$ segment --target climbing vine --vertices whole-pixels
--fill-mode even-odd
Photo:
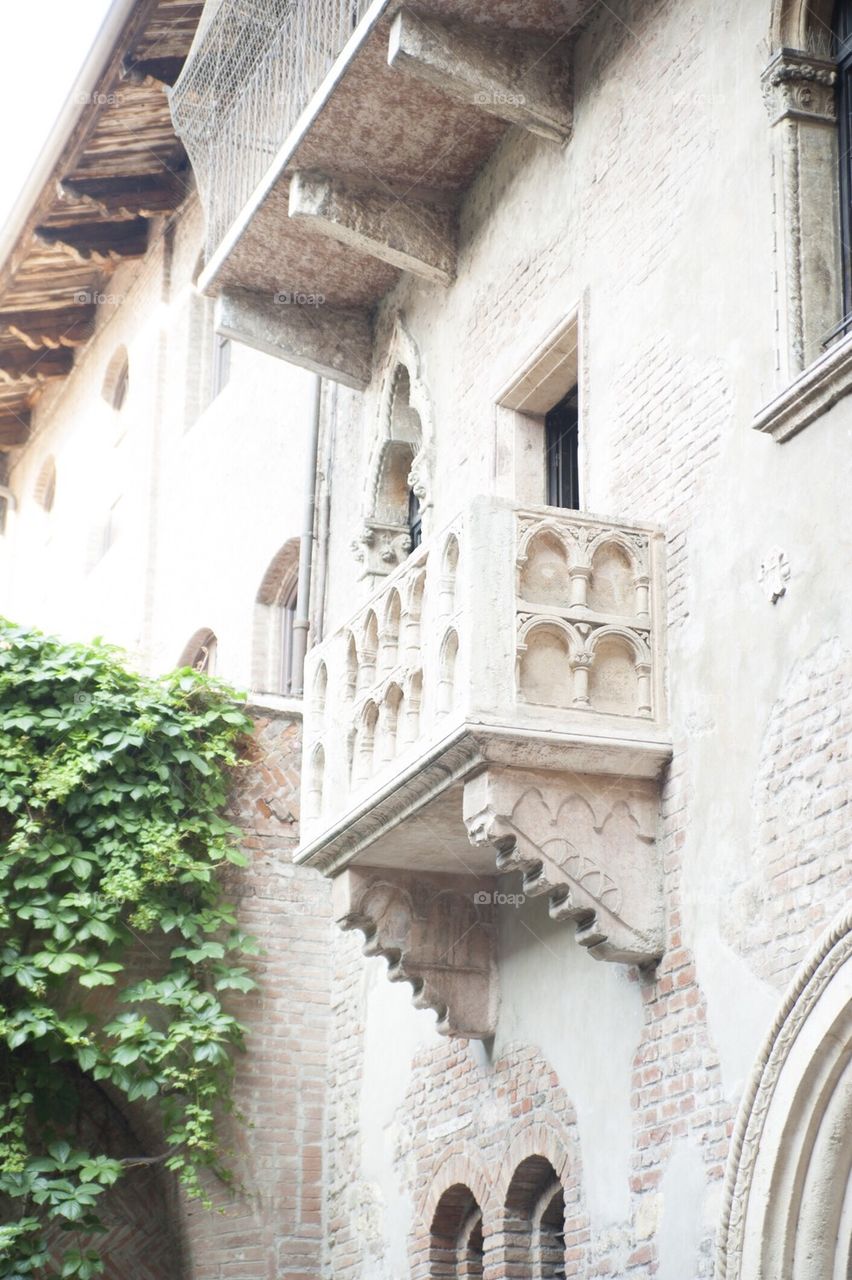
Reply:
[[[229,777],[250,724],[226,687],[186,668],[159,680],[136,675],[108,645],[73,646],[0,620],[0,1278],[89,1280],[104,1271],[98,1251],[102,1197],[139,1161],[95,1140],[82,1099],[96,1095],[143,1113],[149,1130],[154,1121],[159,1150],[138,1155],[163,1162],[190,1195],[205,1199],[201,1175],[206,1168],[226,1177],[217,1137],[217,1116],[229,1107],[234,1051],[242,1046],[243,1028],[221,1002],[225,991],[247,992],[255,985],[241,959],[253,949],[223,897],[217,869],[227,862],[243,865],[234,827],[223,817]]]

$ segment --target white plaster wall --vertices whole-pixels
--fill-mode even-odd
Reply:
[[[436,423],[435,526],[442,527],[475,491],[513,492],[518,448],[512,415],[495,407],[495,395],[552,326],[575,308],[587,308],[581,374],[584,507],[607,515],[688,525],[688,549],[678,580],[671,583],[668,688],[673,737],[686,765],[687,816],[682,885],[684,945],[692,950],[726,1096],[735,1102],[780,995],[741,954],[753,921],[743,917],[735,944],[721,935],[732,884],[753,859],[753,787],[768,719],[789,670],[827,638],[852,634],[845,570],[851,554],[852,400],[843,401],[783,447],[751,429],[751,417],[777,390],[770,133],[759,82],[768,54],[769,4],[687,3],[601,6],[579,45],[575,136],[565,150],[513,132],[486,167],[464,205],[458,279],[447,291],[407,279],[387,302],[380,331],[389,335],[397,312],[417,345]],[[536,917],[539,941],[526,933],[524,913],[503,921],[501,939],[503,1005],[495,1050],[513,1040],[535,1043],[553,1063],[577,1107],[589,1207],[600,1225],[627,1218],[630,1138],[629,1075],[641,1024],[638,993],[617,970],[578,956],[569,928]],[[379,392],[377,381],[364,397],[362,417],[338,432],[334,547],[329,579],[329,624],[350,611],[359,589],[346,544],[362,489]],[[697,1240],[709,1228],[704,1183],[693,1148],[678,1149],[665,1175],[660,1233],[661,1275],[697,1275]],[[793,572],[785,596],[773,606],[757,580],[761,559],[775,545],[786,551]]]
[[[0,611],[11,617],[82,641],[99,634],[128,648],[137,663],[155,670],[172,669],[193,633],[210,626],[218,637],[217,673],[246,689],[250,682],[254,599],[267,566],[284,542],[300,533],[305,491],[305,452],[309,427],[311,378],[306,372],[234,344],[229,379],[223,390],[193,422],[187,404],[209,361],[213,325],[192,339],[192,277],[202,241],[198,206],[191,205],[175,236],[171,286],[163,299],[163,241],[155,241],[142,264],[117,271],[106,291],[113,300],[100,307],[97,336],[82,354],[67,384],[45,396],[36,411],[32,441],[15,462],[9,479],[17,504],[1,540]],[[128,348],[130,373],[129,395],[120,415],[100,395],[106,366],[120,343]],[[108,553],[92,568],[88,564],[92,535],[118,498],[117,536]],[[33,493],[44,460],[53,455],[57,470],[56,500],[49,515],[39,508]]]

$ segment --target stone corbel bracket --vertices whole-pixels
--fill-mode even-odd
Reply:
[[[596,958],[628,964],[649,965],[658,961],[664,949],[664,917],[660,863],[655,841],[659,800],[657,784],[636,779],[489,768],[464,784],[464,820],[473,845],[491,844],[496,850],[498,872],[522,871],[525,895],[548,894],[551,917],[575,921],[577,941]]]
[[[498,1005],[493,933],[493,882],[474,877],[436,874],[420,875],[375,868],[351,867],[334,880],[334,915],[340,928],[360,930],[366,935],[364,954],[386,958],[390,981],[411,983],[415,1008],[432,1008],[438,1014],[438,1031],[444,1035],[484,1040],[494,1035]]]

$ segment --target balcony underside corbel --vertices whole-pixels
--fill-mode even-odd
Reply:
[[[453,209],[417,198],[409,191],[397,196],[390,190],[360,186],[322,174],[297,172],[290,181],[289,216],[300,221],[306,226],[393,266],[440,284],[449,284],[454,277],[456,266],[456,227]]]
[[[443,1034],[483,1040],[494,1034],[497,1011],[497,989],[493,937],[492,881],[470,876],[408,873],[368,867],[352,867],[334,880],[334,912],[339,927],[360,930],[366,935],[364,954],[383,957],[388,961],[390,981],[411,983],[416,1008],[432,1008],[438,1014],[438,1030]]]
[[[354,388],[363,389],[370,382],[372,357],[372,330],[369,312],[356,308],[344,308],[328,305],[320,296],[310,297],[286,292],[265,296],[245,290],[223,291],[217,300],[215,324],[217,333]]]
[[[510,34],[462,23],[447,24],[429,15],[419,17],[406,8],[397,14],[390,32],[388,60],[391,67],[408,72],[456,99],[555,142],[565,142],[571,135],[573,123],[570,76],[569,40]]]
[[[489,844],[495,848],[498,872],[521,871],[525,895],[548,894],[551,918],[575,921],[577,941],[598,959],[643,965],[655,963],[664,951],[661,873],[655,843],[658,803],[658,784],[623,778],[490,768],[467,781],[464,791],[464,821],[473,845]]]

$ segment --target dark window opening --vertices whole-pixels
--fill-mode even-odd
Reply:
[[[411,544],[411,552],[421,545],[422,538],[422,523],[420,503],[414,490],[410,489],[408,495],[408,526]]]
[[[578,406],[578,392],[576,387],[547,413],[545,420],[546,449],[547,505],[571,509],[579,509],[578,435],[579,431]]]
[[[837,328],[846,333],[852,323],[852,232],[852,0],[839,0],[834,12],[833,31],[833,51],[837,61],[837,104],[842,270],[844,319]],[[835,336],[837,329],[829,337]]]

